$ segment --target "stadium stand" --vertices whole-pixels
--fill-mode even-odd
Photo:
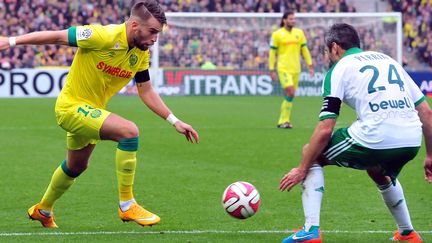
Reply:
[[[12,36],[38,30],[54,30],[65,29],[72,25],[80,25],[96,23],[106,24],[123,22],[128,14],[127,6],[131,4],[132,0],[109,0],[95,1],[73,0],[69,1],[61,0],[34,1],[28,0],[6,0],[0,2],[0,36]],[[264,34],[254,41],[242,46],[242,53],[250,53],[246,56],[232,54],[238,52],[239,44],[235,41],[245,37],[244,33],[234,32],[219,33],[215,35],[212,31],[205,31],[197,35],[193,33],[183,33],[183,36],[167,35],[168,39],[164,39],[161,44],[161,67],[188,67],[197,68],[206,63],[212,62],[218,68],[265,68],[267,64],[269,33]],[[289,8],[301,13],[312,12],[355,12],[359,1],[331,0],[290,0],[286,1],[266,0],[160,0],[167,12],[282,12]],[[387,2],[380,0],[387,4],[390,11],[403,11],[404,45],[404,63],[409,64],[406,68],[418,70],[432,68],[432,34],[431,1],[407,1],[391,0]],[[21,68],[47,66],[70,66],[76,48],[51,45],[53,46],[25,47],[15,48],[9,51],[0,53],[0,67],[7,68]],[[322,62],[319,48],[324,30],[316,28],[306,33],[313,57],[318,63]],[[364,29],[359,31],[363,39],[364,49],[373,49],[378,45],[385,50],[387,45],[392,43],[381,43],[372,32]],[[199,50],[211,50],[212,43],[223,43],[224,47],[222,52],[199,53]],[[186,51],[196,55],[184,55]]]
[[[432,8],[432,1],[423,0],[417,1],[388,0],[392,10],[403,13],[403,22],[404,44],[406,51],[413,55],[407,55],[411,57],[410,62],[419,62],[417,66],[420,65],[419,69],[426,68],[422,65],[432,67],[432,14],[431,16]]]

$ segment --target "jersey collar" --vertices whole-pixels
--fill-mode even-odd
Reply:
[[[363,50],[359,48],[355,47],[349,49],[343,54],[342,58],[346,56],[359,53],[363,52]]]

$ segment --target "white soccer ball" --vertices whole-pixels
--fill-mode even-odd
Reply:
[[[226,188],[223,194],[222,199],[222,203],[224,208],[227,213],[233,217],[240,219],[245,219],[250,217],[254,215],[258,211],[260,204],[260,196],[258,190],[251,184],[247,182],[242,181],[238,181],[231,184]]]

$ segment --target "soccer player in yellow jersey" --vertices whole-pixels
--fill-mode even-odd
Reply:
[[[163,10],[156,0],[145,0],[137,3],[132,7],[130,17],[124,24],[102,26],[98,25],[74,26],[66,30],[34,32],[20,36],[0,39],[0,51],[17,45],[36,44],[59,44],[79,47],[64,86],[57,99],[55,110],[58,124],[67,132],[67,157],[55,171],[48,187],[40,202],[29,208],[28,214],[31,219],[40,221],[44,227],[56,228],[53,212],[53,205],[75,181],[78,176],[87,168],[90,156],[98,140],[111,140],[118,143],[116,154],[116,168],[120,201],[118,211],[120,218],[124,221],[133,221],[143,226],[156,224],[161,220],[158,216],[144,209],[135,201],[132,190],[137,159],[136,154],[138,147],[139,130],[134,123],[106,110],[105,107],[109,99],[131,80],[135,77],[137,88],[141,99],[152,111],[172,124],[178,132],[184,134],[187,140],[193,143],[199,141],[198,133],[189,125],[176,118],[152,87],[148,71],[150,54],[148,49],[157,39],[158,34],[166,23],[166,18]]]
[[[291,112],[296,89],[297,91],[299,80],[299,76],[301,71],[300,56],[300,52],[301,52],[305,61],[308,66],[310,75],[313,76],[314,72],[312,60],[307,44],[306,38],[302,30],[294,27],[296,22],[294,12],[288,11],[283,14],[279,29],[272,33],[270,44],[269,59],[269,68],[273,80],[276,80],[275,64],[276,60],[276,52],[277,54],[277,72],[279,80],[284,91],[284,99],[281,106],[281,112],[277,127],[280,128],[292,128],[291,119]]]

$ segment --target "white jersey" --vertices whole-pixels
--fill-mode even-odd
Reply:
[[[351,48],[344,55],[327,73],[323,83],[323,96],[338,98],[356,111],[357,119],[348,129],[350,136],[363,146],[374,149],[384,149],[421,146],[422,136],[422,126],[415,107],[423,101],[425,97],[416,84],[399,63],[385,54],[370,51],[364,52],[358,48]],[[329,113],[321,112],[320,116],[321,120],[332,117]]]

